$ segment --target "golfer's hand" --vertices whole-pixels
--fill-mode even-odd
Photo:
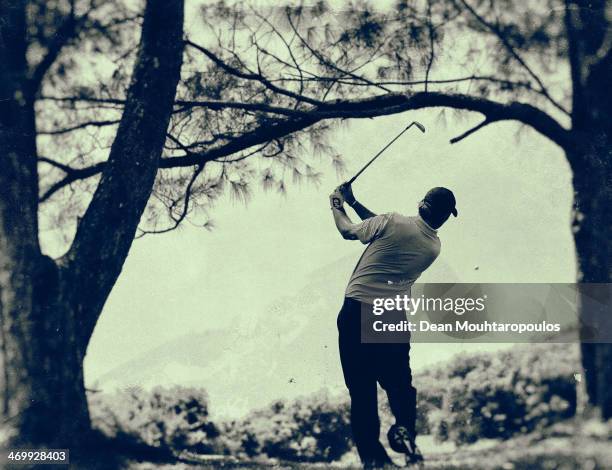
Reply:
[[[342,195],[339,191],[335,190],[329,197],[330,203],[331,208],[341,209],[344,203],[344,199]]]
[[[337,188],[336,191],[339,191],[346,203],[352,206],[355,203],[356,199],[352,191],[352,187],[350,184],[344,183]]]

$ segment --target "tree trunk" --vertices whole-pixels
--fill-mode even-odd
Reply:
[[[90,427],[83,377],[83,358],[79,351],[77,323],[72,307],[64,300],[60,271],[54,261],[44,256],[39,256],[31,276],[32,302],[31,312],[22,311],[14,315],[11,327],[3,329],[2,347],[5,374],[16,376],[20,380],[7,380],[3,392],[3,428],[6,446],[49,446],[66,448],[77,447],[86,437]],[[17,362],[19,356],[26,360]]]
[[[567,15],[573,89],[572,133],[574,137],[573,149],[567,153],[574,173],[575,200],[573,228],[578,264],[578,283],[610,283],[612,279],[612,193],[612,95],[609,91],[609,78],[612,71],[612,54],[609,49],[602,54],[609,26],[606,20],[606,2],[575,2]],[[599,411],[604,419],[612,418],[612,344],[603,342],[588,342],[591,332],[583,326],[590,323],[601,333],[604,329],[610,332],[611,314],[610,288],[597,302],[592,302],[588,286],[581,291],[580,306],[582,345],[582,358],[589,404]]]
[[[575,198],[573,228],[579,272],[578,282],[582,284],[580,294],[581,348],[586,390],[589,404],[600,411],[602,419],[612,418],[612,344],[592,340],[593,336],[603,335],[609,342],[611,321],[609,308],[611,304],[610,289],[590,289],[588,283],[610,283],[612,266],[612,218],[610,214],[612,203],[611,143],[606,132],[588,133],[588,138],[581,140],[577,148],[583,150],[579,156],[575,156],[574,180]],[[608,121],[612,123],[612,115]]]
[[[15,442],[23,437],[19,429],[27,429],[37,434],[34,414],[44,400],[40,399],[42,389],[37,386],[45,376],[46,359],[42,357],[43,344],[38,342],[39,332],[47,328],[38,322],[43,314],[40,300],[46,296],[45,283],[36,281],[46,270],[53,276],[55,265],[41,256],[38,241],[37,205],[38,193],[34,109],[28,89],[26,53],[26,27],[25,2],[0,0],[0,110],[0,400],[0,442],[5,443]]]

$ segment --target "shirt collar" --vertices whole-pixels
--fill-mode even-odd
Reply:
[[[429,231],[434,234],[437,234],[437,230],[433,228],[422,218],[420,214],[418,215],[417,216],[417,222],[425,228],[425,230]]]

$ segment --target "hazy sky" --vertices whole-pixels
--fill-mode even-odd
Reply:
[[[195,331],[220,328],[237,321],[248,321],[249,311],[264,308],[280,296],[295,292],[305,285],[310,273],[335,260],[351,254],[357,260],[362,248],[358,242],[346,242],[335,231],[327,198],[332,189],[361,166],[410,120],[418,119],[429,129],[425,135],[410,130],[354,184],[355,195],[374,212],[396,211],[414,215],[417,202],[430,187],[444,185],[455,191],[459,216],[439,230],[443,246],[440,258],[465,282],[573,282],[576,273],[569,223],[571,196],[569,168],[559,148],[529,129],[524,129],[517,141],[518,123],[493,124],[458,144],[450,145],[448,141],[481,118],[473,113],[460,122],[449,119],[446,126],[435,109],[370,120],[352,121],[347,129],[336,132],[330,141],[348,162],[345,178],[338,177],[324,159],[319,166],[325,173],[320,188],[308,183],[297,187],[291,183],[286,197],[256,189],[254,199],[246,206],[224,197],[211,212],[217,228],[210,232],[187,225],[182,230],[135,241],[124,268],[96,328],[85,362],[88,382],[111,368],[165,341]]]

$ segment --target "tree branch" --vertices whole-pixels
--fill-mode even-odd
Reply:
[[[328,119],[370,118],[385,115],[396,114],[411,110],[439,107],[447,107],[462,110],[477,112],[485,116],[486,123],[508,120],[515,120],[528,125],[564,149],[572,148],[573,144],[569,131],[565,129],[553,118],[543,111],[529,104],[518,102],[506,104],[486,99],[460,94],[428,93],[420,92],[412,94],[385,94],[357,100],[339,100],[328,102],[309,111],[302,112],[300,116],[284,119],[271,120],[255,129],[232,139],[225,143],[202,152],[190,152],[184,156],[163,158],[159,161],[159,168],[164,169],[195,166],[233,154],[304,129],[320,121]],[[105,162],[77,170],[79,174],[69,175],[45,193],[46,198],[70,182],[97,174],[104,168]],[[485,123],[460,137],[463,138],[483,127]],[[455,138],[452,142],[457,142],[460,138]]]
[[[454,144],[460,141],[479,130],[487,125],[496,122],[492,119],[486,118],[477,125],[473,127],[456,137],[451,139],[449,143]]]
[[[327,67],[340,73],[345,76],[349,76],[354,79],[365,83],[371,86],[380,88],[384,91],[391,92],[388,88],[377,84],[364,77],[357,75],[350,71],[343,70],[326,58],[312,47],[299,32],[297,28],[294,24],[288,9],[285,10],[285,11],[288,22],[294,33],[298,38],[302,44],[319,62]]]
[[[198,177],[204,169],[204,165],[198,165],[194,171],[187,185],[184,193],[182,197],[178,199],[168,208],[169,216],[173,221],[172,225],[163,229],[155,230],[148,230],[138,229],[140,233],[137,238],[140,238],[145,235],[150,234],[160,234],[167,233],[176,229],[177,229],[189,213],[189,203],[191,199],[192,188]],[[177,218],[174,214],[174,209],[181,199],[184,202],[180,213]]]
[[[456,78],[429,80],[411,80],[407,81],[397,80],[370,82],[364,82],[361,78],[349,77],[344,78],[325,76],[316,76],[299,78],[291,77],[282,77],[268,80],[272,83],[277,82],[334,82],[351,86],[370,87],[393,85],[406,87],[425,84],[434,85],[454,84],[469,81],[480,81],[489,82],[500,85],[501,89],[508,88],[523,88],[536,93],[543,94],[533,87],[529,81],[516,81],[485,75],[471,75]],[[122,106],[126,102],[121,99],[72,96],[39,96],[39,100],[74,103],[79,102],[87,102]],[[211,101],[176,100],[174,105],[181,106],[200,105],[204,107],[210,104],[211,109],[215,108],[219,109],[223,107],[224,103],[228,103],[226,107],[232,107],[231,102],[209,100]],[[254,104],[259,107],[253,110],[273,113],[283,110],[277,114],[287,114],[287,109],[263,104]],[[316,105],[322,104],[321,100],[317,101]],[[236,107],[242,107],[240,103]]]
[[[195,100],[191,101],[183,100],[177,100],[175,104],[181,107],[174,112],[182,112],[186,109],[196,107],[204,107],[212,110],[235,109],[241,109],[247,111],[255,111],[281,115],[290,116],[300,116],[305,114],[305,111],[274,106],[263,103],[252,103],[212,100]]]
[[[215,100],[175,100],[174,105],[178,107],[174,112],[179,113],[185,111],[185,109],[196,107],[205,107],[212,110],[221,110],[231,108],[263,112],[290,116],[304,114],[300,110],[284,108],[263,103],[256,103],[238,102]],[[44,96],[39,99],[44,100],[62,102],[87,102],[105,104],[114,104],[123,106],[126,100],[111,98],[79,97],[64,97]],[[95,125],[96,120],[89,123],[84,123],[83,126],[88,125]],[[79,128],[80,124],[74,127]]]
[[[74,182],[90,178],[99,174],[103,171],[106,165],[106,162],[101,162],[87,167],[75,169],[75,168],[65,166],[65,170],[66,176],[52,185],[40,196],[39,201],[41,203],[46,201],[54,194],[58,191]]]
[[[57,168],[61,170],[65,173],[69,173],[73,171],[73,170],[74,169],[69,166],[56,161],[46,157],[40,157],[38,158],[39,162],[47,163],[48,164]]]
[[[556,108],[568,116],[571,116],[571,113],[550,96],[543,82],[518,53],[508,40],[496,25],[492,24],[487,21],[479,14],[475,10],[466,0],[457,0],[469,11],[476,20],[493,33],[500,41],[513,58],[521,65],[540,87],[540,93]]]
[[[97,127],[102,127],[114,125],[118,124],[121,120],[103,120],[101,121],[94,120],[76,124],[69,127],[50,130],[45,131],[45,130],[38,131],[38,135],[58,135],[67,133],[82,129],[90,126]]]
[[[230,74],[243,79],[260,81],[264,86],[272,91],[292,98],[296,100],[308,103],[314,105],[320,104],[320,101],[314,99],[276,86],[262,75],[254,73],[246,73],[229,65],[209,50],[189,40],[185,40],[187,45],[203,53],[218,66]]]
[[[429,42],[430,53],[427,64],[425,76],[424,91],[427,92],[428,90],[428,86],[430,73],[432,68],[435,56],[435,29],[432,20],[431,4],[431,0],[427,0],[427,23]]]

